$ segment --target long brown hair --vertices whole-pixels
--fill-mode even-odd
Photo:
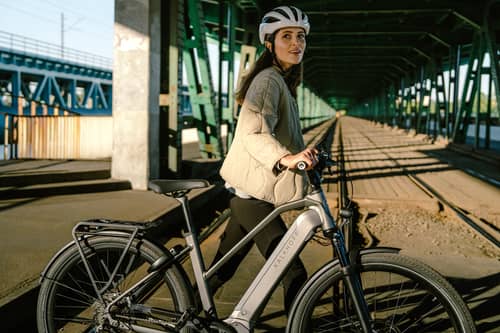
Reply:
[[[236,100],[240,105],[242,105],[249,87],[256,75],[264,69],[273,66],[275,60],[272,52],[266,47],[264,51],[260,56],[255,63],[248,74],[243,77],[240,86],[236,92]],[[297,88],[300,83],[302,71],[301,63],[293,66],[288,70],[284,71],[280,68],[281,73],[293,97],[297,99]],[[274,40],[274,34],[272,34],[272,40]],[[273,44],[273,50],[274,48],[274,42]]]

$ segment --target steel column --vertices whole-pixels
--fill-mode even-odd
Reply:
[[[182,48],[183,40],[181,37],[183,34],[183,0],[174,0],[167,2],[161,1],[161,57],[159,118],[160,125],[159,138],[160,170],[160,176],[164,178],[180,175],[182,169],[182,140],[183,118],[182,111],[180,107],[180,97],[182,81]]]
[[[480,61],[478,64],[476,79],[476,85],[477,95],[476,100],[477,100],[475,124],[474,139],[474,148],[479,148],[480,133],[481,115],[481,86],[482,66],[484,58],[484,52],[482,47],[479,51],[480,55],[479,57]],[[471,109],[473,106],[471,104]]]
[[[482,38],[480,33],[476,33],[472,47],[471,54],[469,58],[468,68],[463,92],[459,110],[454,123],[453,134],[452,141],[458,143],[465,143],[469,121],[471,116],[474,98],[477,91],[477,83],[478,69],[482,64],[484,52],[482,46]]]
[[[492,91],[492,81],[491,76],[488,82],[488,98],[487,107],[486,122],[485,143],[485,149],[489,149],[490,147],[491,126],[491,111]],[[497,100],[497,106],[498,104],[498,98]]]
[[[388,97],[388,105],[389,111],[388,109],[389,117],[389,121],[390,121],[389,125],[393,126],[397,125],[395,120],[396,116],[396,91],[394,82],[389,86]]]
[[[198,131],[200,150],[202,157],[219,158],[223,157],[222,142],[220,131],[221,115],[216,113],[215,104],[215,97],[214,93],[206,41],[206,29],[204,24],[202,8],[200,0],[185,0],[186,5],[184,19],[185,24],[184,35],[184,45],[183,54],[188,82],[188,88],[193,114],[195,125]]]
[[[444,135],[448,138],[448,131],[449,109],[449,102],[446,95],[446,91],[444,88],[444,81],[443,70],[440,63],[435,66],[435,73],[434,71],[435,79],[436,105],[436,114],[435,118],[436,124],[436,130],[439,135]],[[445,130],[443,134],[443,128],[443,124]]]
[[[450,136],[448,136],[449,139],[453,139],[454,125],[458,116],[459,110],[459,83],[460,73],[461,51],[461,45],[457,45],[453,59],[454,61],[453,79],[450,75],[450,80],[454,79],[453,80],[453,99],[452,116],[450,122],[447,126],[451,126],[449,130]]]
[[[495,4],[500,3],[500,0],[491,0],[485,8],[483,27],[485,39],[486,48],[488,52],[490,57],[491,75],[491,80],[494,82],[497,105],[497,109],[500,114],[500,58],[498,54],[499,48],[496,42],[494,31],[492,28],[494,24],[498,24],[498,20],[495,21],[495,17],[489,16],[491,7]],[[491,98],[491,92],[490,94],[490,100]]]
[[[236,10],[233,1],[220,1],[219,8],[219,83],[218,104],[219,112],[222,116],[222,121],[227,124],[227,135],[225,148],[228,149],[233,139],[235,124],[234,112],[233,108],[235,107],[234,96],[234,63],[235,41],[235,33],[236,29],[235,22],[235,12]],[[227,90],[226,94],[227,98],[225,106],[222,98],[223,92],[223,64],[227,63]],[[226,43],[224,43],[224,16],[227,22],[226,37]]]

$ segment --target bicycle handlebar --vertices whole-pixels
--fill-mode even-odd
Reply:
[[[328,168],[328,169],[331,174],[331,167],[337,163],[332,159],[330,158],[330,154],[324,150],[320,150],[317,156],[318,158],[318,162],[314,168],[308,171],[308,175],[310,182],[313,187],[320,187],[322,179],[321,174],[322,176],[324,168]],[[304,160],[297,163],[296,168],[300,170],[304,170],[307,168],[307,164]]]
[[[303,161],[301,161],[297,163],[296,167],[297,169],[302,171],[306,169],[307,167],[307,163]]]
[[[318,163],[315,167],[316,170],[321,173],[325,168],[329,168],[334,165],[336,164],[336,162],[330,158],[330,154],[328,152],[321,150],[318,154]],[[305,170],[308,166],[306,162],[304,161],[300,161],[296,164],[296,168],[300,170]]]

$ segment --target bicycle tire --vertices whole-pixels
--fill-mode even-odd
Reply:
[[[104,305],[100,302],[92,285],[76,245],[72,245],[58,257],[47,271],[40,288],[37,307],[37,324],[39,333],[74,332],[94,332],[99,325],[104,328],[103,332],[128,332],[128,329],[118,329],[107,326],[103,314]],[[103,300],[107,303],[148,273],[147,269],[153,262],[164,254],[160,248],[147,240],[134,239],[124,258],[125,259],[118,269],[117,280],[103,294]],[[166,308],[180,315],[183,311],[193,306],[192,297],[186,280],[177,266],[173,265],[166,269],[163,275],[160,287],[151,291],[146,300],[142,300],[140,304],[148,306]],[[81,243],[83,250],[98,284],[101,289],[118,260],[130,239],[124,237],[97,236],[89,238]],[[127,324],[134,324],[128,320]],[[140,324],[145,325],[141,320]]]
[[[363,289],[373,321],[374,330],[378,333],[417,332],[451,332],[472,333],[476,332],[473,319],[464,301],[444,277],[428,266],[414,259],[397,254],[387,253],[369,253],[361,256],[359,267]],[[361,327],[348,298],[348,291],[343,286],[341,269],[337,262],[330,262],[311,277],[297,297],[291,311],[286,331],[295,333],[306,332],[362,332]],[[333,287],[341,293],[337,295],[330,294]]]

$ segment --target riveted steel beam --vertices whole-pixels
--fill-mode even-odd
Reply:
[[[194,123],[197,129],[201,155],[206,158],[222,158],[223,154],[222,145],[222,140],[220,130],[221,116],[215,107],[216,103],[209,62],[209,57],[207,49],[206,32],[203,19],[203,13],[200,0],[186,0],[186,5],[184,19],[184,34],[183,57],[185,65],[188,82],[188,89],[193,115]]]
[[[478,81],[480,78],[480,68],[482,65],[484,53],[483,39],[479,31],[475,36],[469,61],[466,77],[459,108],[455,118],[453,128],[452,141],[458,143],[465,143],[468,126],[471,116],[474,98],[477,91]]]
[[[159,123],[160,129],[159,133],[160,177],[167,178],[172,177],[180,177],[182,170],[182,140],[183,118],[181,105],[182,65],[183,61],[182,54],[184,27],[184,0],[174,0],[166,2],[161,1],[161,61],[159,106],[160,110],[159,117]]]

